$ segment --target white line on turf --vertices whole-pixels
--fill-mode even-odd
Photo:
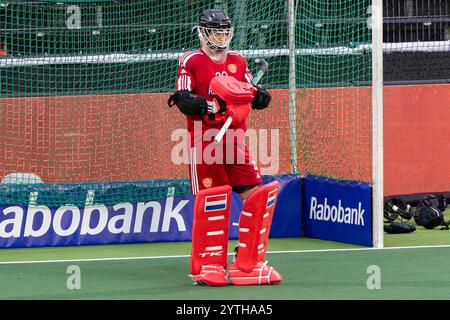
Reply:
[[[34,264],[43,263],[84,262],[107,261],[136,260],[159,259],[184,258],[190,257],[190,255],[174,255],[170,256],[152,256],[130,257],[121,257],[99,258],[71,259],[42,260],[16,261],[0,261],[0,265],[19,264]],[[268,251],[268,254],[300,253],[308,253],[331,252],[365,251],[399,250],[410,249],[423,249],[446,248],[450,248],[450,245],[429,245],[425,246],[418,246],[396,247],[374,248],[351,248],[329,249],[294,250],[272,251]],[[235,253],[230,253],[227,255],[232,255]]]

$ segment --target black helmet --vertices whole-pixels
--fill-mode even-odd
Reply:
[[[427,229],[432,229],[443,224],[443,228],[448,230],[449,228],[448,223],[444,219],[443,211],[447,208],[447,199],[442,195],[437,196],[432,194],[426,194],[420,201],[420,205],[419,209],[415,212],[414,219],[417,225],[423,226]]]
[[[232,27],[230,19],[222,9],[207,9],[202,12],[200,19],[199,26],[201,27],[210,28],[225,29],[229,29]]]
[[[417,225],[425,227],[427,229],[432,229],[444,223],[444,219],[443,215],[441,211],[433,207],[422,207],[417,210],[415,214],[414,219]]]
[[[202,12],[199,23],[198,27],[199,37],[205,41],[208,48],[214,51],[227,49],[233,36],[233,29],[230,18],[226,14],[222,9],[207,9]]]

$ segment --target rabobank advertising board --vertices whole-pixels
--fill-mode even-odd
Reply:
[[[110,206],[95,202],[87,206],[65,205],[57,207],[51,207],[41,204],[14,205],[0,206],[0,247],[6,248],[11,247],[65,246],[80,245],[130,243],[185,241],[191,241],[194,200],[194,196],[169,197],[163,199],[140,202],[121,202]],[[301,178],[294,175],[275,177],[279,181],[281,187],[269,237],[299,237],[301,233]],[[233,193],[230,221],[230,239],[238,239],[238,221],[242,205],[238,195]],[[270,182],[274,178],[266,177],[264,183]]]
[[[304,197],[303,208],[303,222],[304,236],[334,241],[368,246],[372,246],[372,221],[371,198],[371,187],[368,183],[356,181],[341,181],[328,178],[313,176],[305,176],[303,186]]]

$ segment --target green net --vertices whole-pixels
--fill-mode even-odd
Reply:
[[[299,144],[301,168],[308,173],[321,176],[371,182],[371,142],[372,138],[371,119],[372,107],[371,84],[372,74],[370,14],[370,1],[312,1],[301,1],[297,14],[297,45],[301,51],[296,57],[297,78],[297,93]]]
[[[186,122],[183,114],[167,108],[167,98],[175,89],[178,59],[185,51],[197,49],[200,45],[195,27],[202,10],[209,7],[224,7],[233,22],[236,31],[230,47],[240,51],[247,59],[250,70],[254,75],[259,67],[254,62],[254,58],[264,58],[269,64],[269,70],[261,82],[267,86],[273,97],[271,107],[263,111],[250,113],[248,124],[259,137],[257,159],[264,175],[302,174],[309,173],[337,178],[370,181],[370,80],[371,76],[370,31],[367,25],[369,1],[286,1],[282,0],[172,1],[58,1],[10,2],[0,1],[0,49],[4,52],[0,59],[0,179],[0,204],[24,204],[32,201],[50,206],[69,204],[82,205],[97,202],[106,204],[124,201],[140,201],[190,193],[187,164],[172,162],[171,155],[177,142],[172,134],[185,127]]]

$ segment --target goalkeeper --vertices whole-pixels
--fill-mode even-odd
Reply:
[[[190,135],[189,169],[192,193],[196,196],[192,234],[191,274],[194,284],[226,285],[229,279],[234,285],[275,284],[281,282],[282,276],[264,261],[269,231],[279,186],[277,181],[260,187],[262,181],[261,174],[256,161],[252,159],[244,142],[234,137],[230,140],[226,134],[221,148],[234,151],[232,158],[227,153],[226,160],[233,159],[225,162],[219,154],[214,154],[215,159],[202,159],[205,150],[214,143],[203,135],[210,129],[219,130],[230,115],[233,120],[229,130],[247,130],[245,118],[251,108],[260,110],[268,107],[271,100],[269,92],[262,86],[252,84],[252,76],[248,68],[245,57],[239,53],[228,48],[233,35],[233,28],[230,20],[224,11],[219,9],[207,9],[202,12],[197,29],[202,48],[184,54],[179,61],[176,90],[168,100],[169,107],[176,105],[181,112],[186,115],[188,131]],[[227,273],[227,250],[231,191],[236,192],[245,203],[239,221],[239,241],[235,256]],[[226,93],[231,87],[236,89],[238,94],[242,94],[239,101],[233,101],[234,92]],[[198,131],[202,133],[200,137],[194,134]],[[244,159],[237,164],[235,159]],[[215,91],[211,88],[214,81]]]

